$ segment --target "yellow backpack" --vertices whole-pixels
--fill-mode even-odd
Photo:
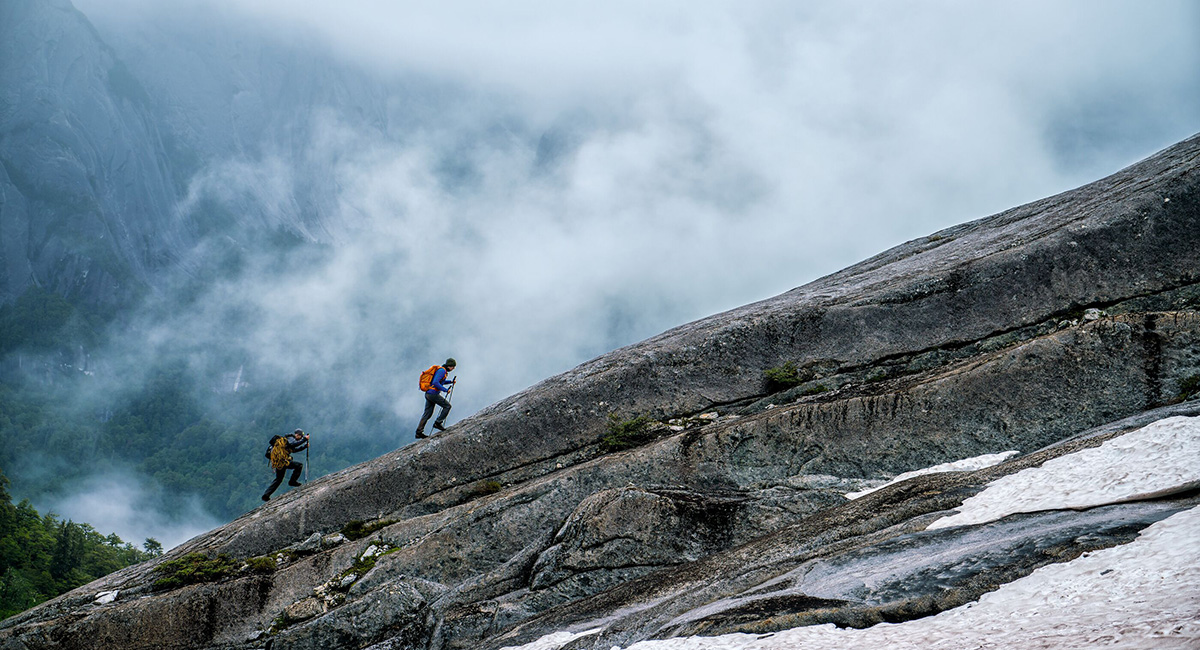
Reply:
[[[292,458],[288,446],[287,438],[280,436],[273,444],[270,450],[270,464],[273,469],[283,469],[288,467],[292,463]]]

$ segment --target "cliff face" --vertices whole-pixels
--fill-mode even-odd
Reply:
[[[1200,402],[1179,400],[1200,376],[1200,137],[1195,137],[1088,186],[916,240],[780,296],[689,324],[600,357],[500,402],[441,434],[298,488],[148,564],[123,570],[2,623],[0,648],[245,648],[274,647],[483,648],[517,644],[572,625],[602,629],[567,646],[605,648],[650,637],[729,631],[761,631],[825,621],[854,626],[924,616],[965,603],[1042,565],[1125,542],[1149,524],[1196,503],[1195,485],[1169,485],[1119,506],[1046,512],[934,533],[924,529],[996,478],[1098,444],[1167,415],[1200,415]],[[858,562],[891,562],[900,578],[867,592],[826,582],[822,589],[782,589],[767,599],[748,596],[817,558],[843,568]],[[906,471],[1012,449],[1018,455],[987,469],[917,478],[852,502],[843,495]],[[229,557],[208,580],[182,586],[160,583],[190,556]],[[625,450],[602,444],[612,414],[617,422],[649,417],[648,438]],[[783,392],[768,392],[762,372],[791,362],[801,383]],[[944,564],[914,560],[935,546]]]
[[[149,274],[173,262],[184,245],[184,231],[170,213],[176,197],[163,145],[145,90],[70,3],[15,0],[0,5],[0,229],[0,300],[9,300],[33,284],[94,304],[122,304],[142,288]]]
[[[336,183],[327,161],[308,155],[322,129],[339,120],[382,137],[389,124],[388,99],[397,93],[363,74],[341,66],[320,50],[241,37],[233,30],[212,28],[195,7],[178,10],[195,12],[196,31],[162,35],[150,44],[115,29],[112,44],[67,0],[11,0],[0,6],[0,305],[12,300],[34,285],[105,313],[118,310],[149,288],[167,285],[169,272],[197,273],[197,266],[213,263],[194,250],[206,236],[215,235],[248,247],[260,246],[252,232],[285,232],[311,241],[324,237]],[[219,176],[203,185],[212,168],[231,161],[260,161],[274,157],[297,162],[277,172],[295,191],[267,205],[252,193],[253,179],[231,189],[229,178]]]

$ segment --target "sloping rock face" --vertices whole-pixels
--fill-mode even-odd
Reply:
[[[957,606],[1041,566],[1130,540],[1145,526],[1196,503],[1195,485],[1172,485],[1152,495],[1082,511],[1038,512],[944,530],[926,528],[996,478],[1108,440],[1166,415],[1200,415],[1200,401],[1186,399],[1200,382],[1200,137],[1194,137],[1100,182],[911,242],[778,297],[686,325],[596,359],[508,398],[435,437],[310,483],[181,546],[159,560],[115,573],[0,624],[0,648],[494,648],[527,642],[555,630],[602,628],[566,647],[606,648],[651,637],[776,629],[825,621],[854,626],[923,616]],[[1019,455],[990,469],[917,477],[850,502],[843,494],[930,465],[1013,450]],[[619,450],[603,439],[613,422],[652,421],[636,446]],[[792,363],[799,385],[771,393],[763,371]],[[161,582],[206,559],[214,569],[206,579],[180,587]],[[870,583],[846,577],[884,566]]]

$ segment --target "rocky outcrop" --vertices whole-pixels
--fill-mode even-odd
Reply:
[[[605,648],[654,636],[776,629],[821,622],[855,625],[923,616],[956,606],[1045,564],[1128,541],[1146,526],[1196,502],[1194,486],[1173,486],[1156,496],[1077,511],[1027,513],[945,530],[927,527],[996,479],[1125,434],[1135,426],[1170,415],[1200,415],[1200,403],[1183,400],[1200,380],[1200,178],[1200,137],[1194,137],[1100,182],[911,242],[778,297],[679,327],[639,344],[614,351],[498,403],[437,436],[310,483],[149,563],[123,570],[11,619],[0,625],[0,648],[249,648],[270,647],[485,648],[517,644],[558,629],[602,628],[567,647]],[[990,469],[917,477],[849,502],[844,495],[910,470],[1010,449],[1019,455]],[[216,561],[225,554],[215,580],[179,587],[155,584],[182,562]],[[628,449],[603,438],[615,422],[634,428],[640,417],[649,423]],[[763,371],[791,363],[798,385],[771,393]],[[881,567],[870,581],[850,578]]]
[[[551,630],[602,630],[563,647],[604,649],[646,638],[737,632],[766,633],[797,626],[825,623],[854,627],[919,618],[965,604],[1048,563],[1067,561],[1091,550],[1128,542],[1145,526],[1200,503],[1195,480],[1177,484],[1168,494],[1087,509],[1056,509],[1017,514],[976,526],[942,527],[932,525],[992,481],[1104,443],[1149,423],[1181,414],[1192,417],[1200,414],[1200,403],[1192,402],[1146,412],[1084,433],[1040,451],[974,472],[939,473],[916,477],[851,502],[831,508],[751,542],[554,609],[501,635],[504,645],[532,640]],[[1178,451],[1194,455],[1195,447]]]

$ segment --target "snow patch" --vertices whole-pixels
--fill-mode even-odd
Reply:
[[[1139,499],[1186,489],[1200,485],[1200,417],[1177,416],[1157,421],[1140,429],[1107,441],[1099,447],[1081,450],[995,480],[981,493],[964,501],[956,514],[935,521],[928,529],[986,523],[1013,514],[1058,509],[1079,509]]]
[[[922,650],[980,648],[1092,650],[1100,647],[1139,648],[1200,648],[1200,543],[1200,508],[1192,508],[1149,526],[1133,543],[1085,554],[1072,562],[1045,566],[982,597],[979,601],[926,618],[897,624],[881,624],[865,629],[840,629],[831,624],[797,628],[768,635],[735,634],[712,637],[691,637],[634,643],[625,650],[842,650],[849,648]],[[558,646],[542,645],[538,650],[552,650]]]
[[[98,605],[113,603],[117,598],[120,590],[112,590],[110,591],[103,591],[98,593],[95,598],[94,603]]]
[[[579,633],[565,632],[556,632],[545,636],[531,643],[520,646],[506,646],[499,649],[501,650],[556,650],[566,644],[576,639],[598,633],[603,628],[594,628]]]
[[[879,486],[844,494],[847,499],[853,500],[889,486],[917,476],[934,473],[964,471],[973,471],[996,465],[1020,453],[1014,449],[1003,453],[984,455],[941,464],[900,474],[891,480]]]

